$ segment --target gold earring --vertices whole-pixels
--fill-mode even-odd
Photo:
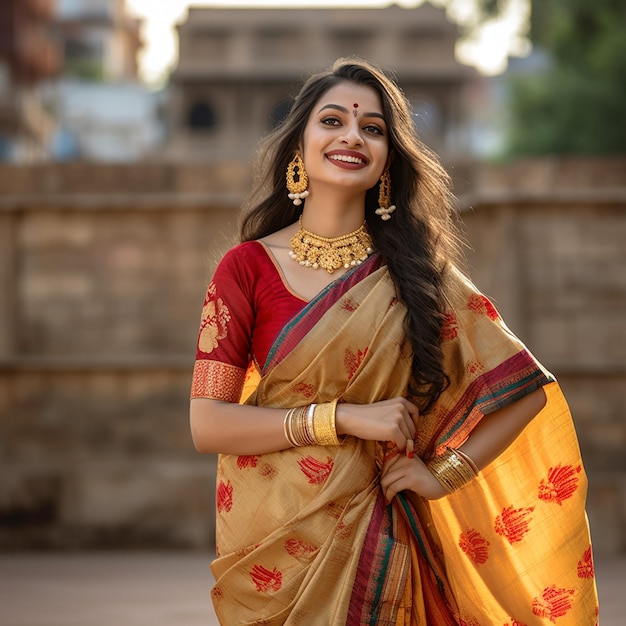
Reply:
[[[391,215],[396,209],[396,205],[390,205],[391,201],[391,183],[389,171],[387,168],[384,172],[381,177],[379,185],[379,208],[375,210],[375,213],[380,216],[383,221],[391,220]]]
[[[302,159],[297,153],[287,167],[286,176],[286,186],[289,192],[288,197],[292,200],[294,205],[298,206],[302,204],[302,200],[306,198],[309,194],[307,189],[308,185],[308,179]],[[295,180],[296,175],[298,180]]]

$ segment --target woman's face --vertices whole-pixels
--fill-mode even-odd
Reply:
[[[372,87],[348,82],[342,82],[328,90],[313,107],[305,128],[303,138],[302,155],[311,190],[322,185],[334,185],[352,188],[355,192],[363,193],[377,183],[387,163],[389,152],[388,130],[383,114],[380,96]]]

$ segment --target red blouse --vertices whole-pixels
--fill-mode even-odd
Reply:
[[[228,251],[219,264],[208,287],[202,312],[192,384],[191,398],[202,397],[234,402],[239,401],[247,368],[254,362],[260,370],[275,339],[287,322],[306,305],[306,301],[289,289],[277,264],[264,245],[256,241],[241,244]]]

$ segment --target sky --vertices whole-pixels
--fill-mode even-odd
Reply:
[[[148,83],[156,85],[165,81],[168,71],[175,66],[177,59],[177,42],[175,24],[185,21],[188,6],[244,7],[294,7],[298,6],[321,7],[381,7],[389,5],[390,1],[372,0],[237,0],[208,1],[204,0],[125,0],[129,13],[144,20],[142,32],[144,47],[139,59],[141,77]],[[530,51],[530,45],[524,37],[525,26],[528,16],[528,0],[508,0],[506,10],[502,18],[484,25],[474,37],[458,42],[456,52],[459,61],[474,66],[484,74],[494,75],[505,71],[507,55],[524,56]],[[472,2],[468,0],[447,0],[446,4],[450,19],[460,24],[465,23],[472,18]],[[396,0],[396,4],[409,8],[422,4],[423,0]]]

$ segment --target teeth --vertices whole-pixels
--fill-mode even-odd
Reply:
[[[359,164],[363,164],[364,163],[363,159],[361,159],[357,157],[345,155],[330,155],[329,158],[333,160],[341,161]]]

